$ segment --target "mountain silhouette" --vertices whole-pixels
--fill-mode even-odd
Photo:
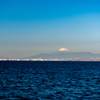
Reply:
[[[76,59],[74,58],[83,59],[88,59],[92,58],[97,59],[98,56],[100,59],[100,54],[96,54],[88,52],[71,52],[61,51],[57,51],[49,54],[43,53],[33,56],[27,57],[24,58],[30,59],[34,58],[32,59],[36,58],[49,59],[49,58],[52,59]]]

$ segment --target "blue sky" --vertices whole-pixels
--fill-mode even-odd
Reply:
[[[70,50],[68,51],[77,52],[87,52],[100,53],[100,4],[100,0],[0,0],[0,57],[4,57],[7,56],[12,57],[16,57],[18,56],[23,57],[35,55],[41,53],[49,53],[54,52],[60,49],[61,48],[67,48]]]

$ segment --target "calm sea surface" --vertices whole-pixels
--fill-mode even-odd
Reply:
[[[17,61],[19,62],[15,61],[11,62],[12,61],[1,61],[0,64],[0,100],[44,100],[100,100],[100,62],[73,62],[61,61],[47,61],[49,62],[43,61],[36,61],[38,62],[32,61],[34,62],[29,61],[25,62],[24,60],[23,62]]]

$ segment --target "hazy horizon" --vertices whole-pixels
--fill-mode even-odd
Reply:
[[[83,53],[87,53],[90,54],[91,53],[91,56],[92,54],[98,54],[97,58],[100,58],[98,57],[100,55],[100,53],[92,53],[92,52],[73,52],[73,51],[70,51],[69,50],[67,51],[67,50],[60,50],[60,49],[62,49],[61,47],[59,50],[53,52],[49,52],[50,53],[42,52],[37,54],[34,54],[34,55],[28,55],[28,56],[20,56],[20,55],[18,55],[14,57],[13,56],[2,56],[2,57],[0,57],[0,60],[2,58],[4,59],[5,58],[6,59],[6,57],[9,59],[11,58],[16,58],[17,59],[17,58],[21,58],[21,59],[24,58],[24,59],[27,59],[28,57],[30,58],[30,57],[41,58],[41,56],[40,57],[34,57],[42,54],[42,55],[45,55],[45,54],[50,54],[47,56],[52,55],[53,56],[54,55],[55,56],[55,54],[57,54],[56,56],[62,53],[68,53],[69,54],[71,53],[73,54],[73,53],[80,53],[83,54]],[[66,47],[65,49],[67,49]],[[58,53],[58,54],[57,54]],[[63,55],[62,55],[63,56]],[[67,57],[67,56],[66,56]],[[74,57],[74,56],[73,57]],[[58,58],[59,59],[59,58]],[[64,58],[63,58],[64,59]],[[81,58],[80,58],[81,59]],[[87,58],[88,59],[88,58]]]
[[[39,0],[38,1],[34,0],[8,0],[4,0],[0,1],[0,57],[7,57],[5,56],[12,57],[19,57],[17,56],[24,57],[31,56],[42,53],[51,53],[57,51],[62,48],[67,48],[69,51],[74,52],[89,52],[97,54],[100,54],[100,45],[99,47],[100,41],[100,27],[99,29],[100,23],[100,1],[98,0],[69,0],[41,0],[43,1]]]

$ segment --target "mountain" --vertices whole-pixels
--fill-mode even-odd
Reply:
[[[26,57],[25,58],[29,59],[34,58],[32,59],[36,58],[49,59],[49,58],[52,59],[67,59],[65,58],[69,59],[72,58],[73,59],[77,58],[82,59],[88,59],[92,58],[97,59],[98,56],[100,59],[100,54],[96,54],[88,52],[72,52],[60,51],[56,51],[58,52],[49,53],[51,54],[42,53],[34,56]]]
[[[0,57],[0,59],[7,59],[4,57]]]

